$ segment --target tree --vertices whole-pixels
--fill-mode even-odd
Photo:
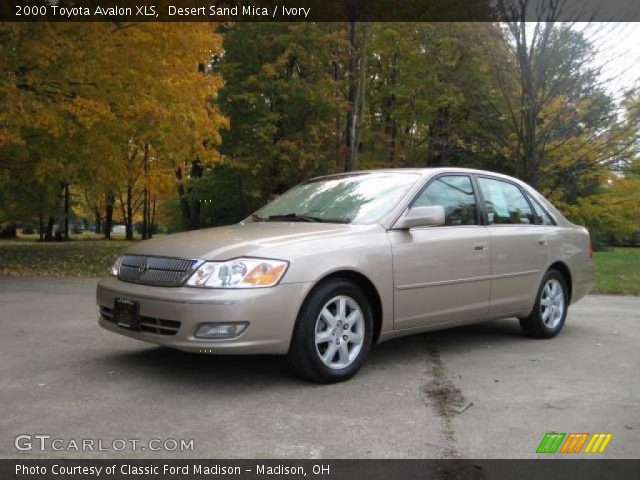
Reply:
[[[338,55],[345,50],[344,37],[338,34],[334,25],[319,23],[238,23],[224,34],[224,54],[215,68],[225,79],[225,86],[221,89],[217,103],[230,122],[230,129],[224,131],[221,149],[226,163],[245,172],[248,181],[244,188],[248,189],[251,195],[263,200],[280,193],[301,180],[310,176],[341,170],[335,147],[336,119],[348,107],[336,82],[336,71],[345,61]]]
[[[506,60],[501,56],[493,55],[492,67],[495,72],[508,116],[510,133],[506,147],[513,151],[513,173],[535,187],[549,194],[567,186],[579,187],[583,183],[583,177],[598,176],[609,166],[632,152],[635,142],[621,123],[618,109],[606,88],[606,82],[594,60],[595,46],[571,23],[558,23],[557,19],[568,14],[566,1],[546,0],[537,4],[538,23],[525,22],[527,12],[535,5],[529,0],[515,2],[500,2],[504,16],[510,20],[503,25],[503,44],[510,54]],[[585,193],[575,189],[569,195],[579,195]]]
[[[640,166],[639,146],[637,141],[638,129],[638,120],[640,116],[640,99],[635,92],[627,92],[623,102],[624,109],[623,122],[628,137],[636,139],[635,153],[627,157],[619,157],[617,162],[609,168],[600,172],[600,177],[589,182],[589,195],[582,195],[560,200],[562,208],[576,221],[588,227],[591,233],[595,249],[607,245],[638,242],[633,237],[640,232]]]
[[[364,164],[374,166],[434,166],[451,165],[476,167],[498,163],[502,153],[496,139],[505,129],[499,116],[489,109],[488,101],[477,101],[482,94],[491,101],[496,101],[494,80],[488,68],[488,60],[483,44],[496,43],[498,29],[495,25],[464,24],[382,23],[372,25],[371,44],[369,61],[370,95],[368,100],[369,120],[361,157]]]
[[[348,82],[348,100],[349,110],[347,115],[346,134],[346,143],[349,153],[348,161],[345,166],[345,171],[353,171],[358,169],[358,155],[360,148],[360,140],[364,126],[367,79],[367,48],[369,36],[369,24],[353,21],[349,23],[349,59]],[[361,28],[362,32],[359,39],[358,32]]]
[[[3,52],[3,68],[9,73],[0,80],[2,111],[0,119],[0,167],[5,173],[6,181],[18,189],[31,182],[41,188],[40,215],[48,217],[47,238],[55,221],[53,213],[61,202],[64,206],[64,233],[68,235],[69,211],[72,204],[72,192],[79,191],[78,200],[88,199],[97,219],[103,216],[97,209],[105,207],[105,234],[108,238],[114,210],[118,205],[126,226],[127,239],[133,238],[133,223],[139,211],[143,209],[145,224],[151,221],[153,204],[159,194],[168,195],[174,182],[173,169],[187,158],[200,158],[214,161],[219,158],[213,148],[220,140],[218,129],[226,123],[211,101],[221,83],[218,75],[203,75],[197,68],[220,48],[220,39],[212,24],[55,24],[3,24],[0,28]],[[20,168],[13,160],[20,157],[29,163],[29,172],[39,172],[31,180],[14,172]],[[85,188],[72,188],[75,182],[84,184]],[[55,184],[57,188],[44,188],[44,184]],[[33,201],[28,204],[36,211]]]
[[[213,148],[220,140],[218,129],[226,123],[211,101],[221,83],[218,75],[205,75],[197,67],[209,60],[212,52],[216,52],[221,46],[211,24],[141,24],[113,32],[113,37],[106,50],[108,61],[104,68],[111,71],[114,87],[123,87],[124,91],[111,106],[119,122],[109,124],[109,133],[113,142],[120,145],[113,170],[120,172],[121,176],[115,190],[125,224],[127,238],[133,238],[134,216],[143,211],[144,237],[149,235],[152,209],[152,199],[160,193],[167,193],[175,169],[188,159],[198,158],[202,161],[215,161],[219,158]],[[120,65],[122,56],[128,57],[126,70]]]
[[[81,143],[76,141],[78,134],[108,112],[106,106],[81,94],[89,85],[80,78],[83,67],[90,63],[91,48],[73,48],[74,44],[85,41],[71,25],[57,24],[13,24],[5,23],[0,25],[1,53],[3,73],[0,82],[0,168],[4,169],[7,192],[15,192],[14,200],[18,200],[25,191],[31,191],[30,200],[21,204],[21,209],[4,212],[16,222],[15,212],[25,214],[25,207],[31,206],[31,214],[39,214],[42,235],[44,218],[48,218],[44,238],[51,239],[54,221],[53,214],[63,200],[65,224],[64,235],[68,237],[69,199],[69,184],[81,165],[77,147],[81,147]]]

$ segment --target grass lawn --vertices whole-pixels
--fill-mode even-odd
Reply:
[[[41,243],[33,239],[24,238],[16,240],[0,240],[0,275],[21,276],[45,276],[100,277],[106,275],[118,255],[130,246],[134,242],[121,240],[105,240],[89,238],[85,235],[82,239],[66,242]]]
[[[17,240],[0,240],[0,275],[29,276],[88,276],[99,277],[105,275],[117,256],[133,243],[116,238],[110,241],[102,240],[100,236],[86,233],[72,237],[74,241],[64,242],[41,243],[37,241],[37,236],[23,236]],[[592,293],[609,294],[640,295],[640,248],[616,248],[609,252],[594,252],[594,261],[596,265],[596,285]]]
[[[608,294],[640,295],[640,248],[615,248],[611,252],[594,252],[594,260],[596,268],[596,283],[593,293]]]

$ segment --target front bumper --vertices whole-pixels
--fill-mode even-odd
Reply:
[[[100,326],[110,331],[140,340],[170,347],[189,352],[223,354],[285,354],[288,350],[294,326],[301,304],[312,285],[308,283],[281,284],[272,288],[235,290],[220,290],[179,287],[175,288],[140,285],[121,281],[114,277],[106,277],[99,282],[96,293]],[[140,303],[140,316],[159,325],[171,325],[170,329],[157,328],[153,334],[153,328],[137,331],[118,326],[108,319],[108,310],[113,309],[115,298],[124,298]],[[200,324],[211,322],[249,322],[248,328],[236,338],[211,340],[195,338],[194,333]]]

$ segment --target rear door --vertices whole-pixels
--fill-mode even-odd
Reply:
[[[462,321],[482,317],[488,313],[489,305],[491,267],[490,241],[487,229],[483,226],[478,206],[478,197],[471,176],[462,174],[442,174],[430,180],[411,206],[442,205],[445,211],[445,225],[414,228],[407,230],[389,230],[389,237],[392,245],[394,278],[394,328],[401,329],[443,323]]]
[[[490,314],[503,314],[531,309],[539,284],[541,275],[548,262],[548,248],[547,227],[539,222],[529,202],[518,185],[507,180],[478,175],[477,180],[485,205],[487,226],[492,246],[492,272]]]

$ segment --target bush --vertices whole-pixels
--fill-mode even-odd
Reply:
[[[142,222],[137,222],[139,223],[134,224],[134,231],[139,234],[142,234],[142,230],[143,224]],[[160,228],[159,225],[154,223],[151,227],[151,231],[152,235],[154,235],[160,232]]]
[[[0,238],[15,238],[17,235],[17,231],[16,224],[14,223],[2,223],[4,224],[0,224]]]
[[[181,209],[179,199],[174,197],[163,202],[160,207],[160,214],[162,217],[167,233],[175,233],[183,230],[182,212]]]

